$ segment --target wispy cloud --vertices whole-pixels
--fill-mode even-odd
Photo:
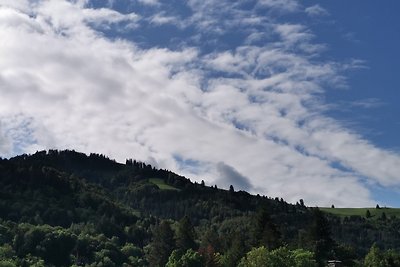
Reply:
[[[150,18],[150,22],[157,25],[170,24],[179,25],[181,24],[179,20],[176,17],[172,16],[168,16],[163,12],[161,12],[156,14]]]
[[[137,1],[143,4],[152,6],[156,6],[160,4],[158,0],[139,0]]]
[[[329,14],[329,12],[318,4],[311,6],[306,8],[305,10],[306,14],[312,17],[317,17],[328,16]]]
[[[299,2],[294,0],[259,0],[258,3],[261,6],[263,6],[268,8],[274,11],[285,12],[294,12],[299,10],[300,6]]]
[[[22,1],[17,5],[10,1],[0,1],[0,123],[0,151],[5,157],[22,151],[31,152],[41,148],[71,148],[88,152],[101,152],[122,161],[129,157],[151,161],[160,167],[172,169],[193,178],[226,186],[230,176],[236,189],[248,189],[252,192],[283,197],[292,203],[303,197],[309,204],[365,206],[373,203],[366,183],[375,183],[385,186],[399,185],[400,158],[398,154],[378,148],[356,133],[320,112],[327,106],[321,100],[326,88],[345,86],[344,73],[358,64],[322,61],[317,58],[324,46],[313,42],[315,36],[307,26],[300,23],[280,21],[282,12],[297,12],[300,8],[297,1],[281,0],[248,1],[247,5],[225,1],[189,1],[180,8],[187,13],[169,12],[165,2],[155,6],[153,12],[122,14],[108,7],[93,8],[85,1],[61,1],[38,1],[34,6]],[[134,41],[146,28],[181,21],[176,37],[183,44],[169,49],[160,44],[142,48]],[[132,38],[107,38],[103,25],[133,22]],[[211,48],[205,47],[211,39],[220,46]],[[267,17],[262,14],[264,9],[272,10]],[[144,26],[144,21],[154,22]]]
[[[368,108],[376,108],[386,104],[381,100],[376,98],[365,98],[367,99],[363,99],[351,102],[350,105],[355,107]]]
[[[91,23],[95,23],[96,25],[100,25],[104,23],[110,24],[111,23],[117,23],[124,22],[135,23],[139,20],[139,16],[138,15],[134,13],[126,14],[122,14],[113,10],[102,8],[100,9],[84,9],[82,14],[85,20]]]

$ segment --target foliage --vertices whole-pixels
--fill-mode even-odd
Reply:
[[[387,260],[386,260],[384,255],[377,246],[375,243],[371,248],[369,252],[366,256],[364,262],[364,266],[369,267],[384,267],[388,266]]]
[[[312,221],[310,226],[308,230],[308,248],[315,253],[316,260],[317,260],[320,266],[323,266],[326,261],[332,256],[335,245],[336,245],[334,241],[331,236],[331,228],[328,220],[324,215],[322,211],[315,207],[312,211]]]
[[[169,222],[163,220],[159,225],[154,228],[153,233],[153,237],[152,241],[149,246],[150,246],[148,256],[148,260],[151,266],[163,266],[166,264],[171,253],[175,247],[174,238],[174,234],[170,226]]]
[[[254,234],[255,234],[256,245],[268,247],[266,248],[270,249],[276,248],[281,245],[281,234],[278,229],[276,225],[272,220],[269,214],[266,206],[264,206],[256,213],[256,218]]]
[[[266,267],[269,259],[269,253],[268,249],[262,246],[261,247],[252,249],[251,251],[247,253],[245,257],[242,258],[238,266],[241,267]]]
[[[290,250],[286,247],[281,247],[274,250],[270,251],[266,248],[262,246],[258,248],[254,248],[243,257],[238,266],[241,267],[309,267],[318,266],[314,258],[314,254],[312,252],[301,249],[294,250]]]
[[[168,261],[166,265],[166,267],[201,267],[205,265],[204,262],[204,258],[197,252],[191,249],[188,249],[182,256],[182,253],[178,250],[174,250],[170,256]]]
[[[373,244],[368,253],[365,257],[364,262],[364,266],[369,267],[385,267],[400,266],[400,254],[397,252],[393,250],[382,251],[376,244]]]
[[[163,266],[167,263],[182,266],[200,264],[209,267],[234,266],[240,263],[244,266],[263,266],[265,260],[274,264],[298,264],[292,266],[315,266],[315,259],[322,265],[329,259],[340,259],[348,266],[353,266],[356,261],[391,266],[399,266],[400,233],[400,210],[384,208],[375,209],[369,208],[371,218],[365,218],[367,209],[353,209],[329,208],[329,213],[306,207],[301,199],[297,205],[291,205],[282,199],[251,195],[245,191],[226,190],[195,183],[186,178],[166,170],[158,170],[145,163],[129,159],[123,165],[98,154],[87,155],[69,150],[63,151],[51,150],[38,152],[32,155],[23,155],[8,159],[0,159],[0,266]],[[376,247],[370,248],[374,242]]]
[[[197,245],[195,241],[196,237],[195,236],[195,231],[193,226],[188,216],[185,216],[179,221],[176,234],[176,242],[177,248],[183,251],[185,251],[189,249],[196,249]]]

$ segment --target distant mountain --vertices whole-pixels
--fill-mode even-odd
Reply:
[[[315,262],[324,265],[327,259],[339,259],[350,266],[362,261],[374,242],[383,250],[400,249],[399,219],[394,216],[382,216],[377,219],[364,216],[337,216],[324,213],[318,209],[305,207],[302,201],[293,206],[281,199],[249,194],[243,191],[225,190],[207,186],[203,183],[193,183],[188,179],[167,170],[160,170],[142,162],[128,159],[125,164],[118,163],[103,155],[95,154],[88,155],[69,150],[63,151],[51,150],[0,160],[0,266],[104,266],[163,266],[168,262],[169,266],[198,266],[182,262],[186,260],[196,262],[202,266],[234,266],[244,261],[246,253],[262,246],[271,251],[285,247],[294,253],[300,248],[310,252]]]

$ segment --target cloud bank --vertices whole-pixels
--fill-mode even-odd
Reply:
[[[133,157],[140,160],[150,161],[161,168],[167,168],[199,181],[226,187],[233,183],[236,190],[244,189],[274,197],[279,196],[293,203],[302,198],[310,205],[365,206],[375,204],[367,187],[375,184],[388,187],[397,187],[400,183],[400,154],[376,147],[361,136],[323,114],[327,106],[320,98],[327,88],[343,88],[347,85],[342,71],[357,68],[357,64],[343,64],[321,60],[319,56],[325,46],[313,42],[313,33],[304,25],[280,20],[287,14],[295,12],[314,15],[322,12],[322,7],[304,8],[297,1],[283,0],[246,1],[247,5],[213,0],[202,1],[190,0],[185,4],[172,1],[170,5],[182,5],[175,9],[158,1],[137,1],[126,14],[113,8],[120,1],[110,1],[104,6],[96,6],[89,1],[11,1],[1,0],[0,6],[0,156],[7,157],[20,153],[53,148],[103,153],[120,161]],[[153,38],[146,30],[161,34],[167,25],[171,35],[157,43],[142,44]]]

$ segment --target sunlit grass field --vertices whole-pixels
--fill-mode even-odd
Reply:
[[[157,178],[150,178],[149,181],[150,182],[158,186],[160,188],[158,189],[165,190],[173,190],[180,191],[179,189],[172,186],[168,185],[164,182],[164,180]]]
[[[369,207],[371,208],[320,208],[322,211],[340,216],[342,217],[355,215],[358,216],[366,217],[367,211],[368,209],[372,218],[380,218],[382,215],[382,213],[385,213],[386,217],[389,218],[392,216],[400,217],[400,208],[389,208],[383,207],[378,209],[374,207]]]

